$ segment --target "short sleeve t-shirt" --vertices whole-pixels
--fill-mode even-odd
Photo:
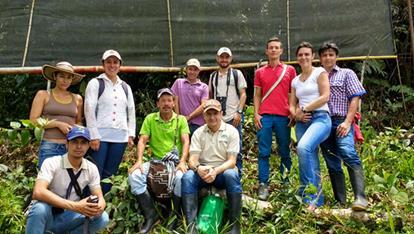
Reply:
[[[149,145],[153,153],[153,156],[160,159],[173,148],[174,144],[174,139],[176,139],[177,144],[176,146],[181,155],[182,152],[182,147],[181,136],[184,134],[189,134],[189,128],[186,120],[184,116],[178,115],[174,113],[171,119],[167,122],[162,119],[159,112],[155,112],[150,114],[145,118],[142,126],[140,131],[140,135],[145,135],[149,136]]]

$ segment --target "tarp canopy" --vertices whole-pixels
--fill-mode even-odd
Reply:
[[[265,59],[264,48],[268,37],[277,36],[282,39],[285,50],[282,57],[286,61],[295,60],[295,48],[302,41],[309,41],[317,47],[324,41],[331,40],[337,43],[341,49],[340,57],[371,56],[394,56],[389,0],[308,0],[304,1],[274,0],[141,0],[52,0],[38,1],[32,0],[0,0],[0,67],[39,66],[43,64],[66,60],[75,65],[89,66],[99,65],[102,53],[107,49],[117,49],[123,57],[124,65],[133,66],[151,66],[172,67],[181,66],[191,57],[199,58],[203,66],[215,65],[215,53],[220,46],[228,46],[233,50],[235,63],[247,63]]]

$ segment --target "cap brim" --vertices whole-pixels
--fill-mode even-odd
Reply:
[[[74,139],[77,138],[81,137],[89,141],[91,141],[89,140],[91,139],[86,136],[82,134],[75,134],[73,135],[69,138],[66,139],[69,140],[69,141]]]
[[[85,77],[85,75],[84,75],[70,71],[64,69],[58,68],[54,66],[48,65],[44,65],[42,68],[42,73],[44,78],[48,80],[55,81],[55,79],[52,75],[56,72],[62,72],[70,74],[74,76],[72,81],[71,84],[72,85],[79,83],[81,80],[81,79]]]
[[[204,109],[203,113],[207,112],[207,111],[212,109],[218,111],[216,112],[220,112],[222,110],[220,108],[211,106],[212,107],[208,107]]]

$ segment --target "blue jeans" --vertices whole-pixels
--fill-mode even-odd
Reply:
[[[243,161],[242,150],[242,126],[244,122],[244,114],[242,114],[241,117],[241,121],[239,125],[235,128],[238,130],[240,143],[239,145],[240,149],[238,154],[237,157],[236,162],[236,166],[237,166],[240,178],[242,177],[242,167]],[[227,123],[233,126],[232,124],[233,120],[233,119],[227,122]]]
[[[336,131],[337,127],[346,119],[344,118],[339,118],[331,117],[332,122],[332,126],[330,134],[328,138],[321,145],[322,152],[328,168],[329,173],[343,173],[341,162],[343,161],[347,167],[357,165],[361,165],[361,161],[356,151],[354,143],[354,129],[351,123],[351,128],[346,136],[342,137],[337,136]]]
[[[242,188],[239,175],[237,169],[227,169],[222,173],[217,175],[216,179],[210,184],[206,183],[199,175],[192,170],[189,170],[183,175],[181,183],[182,185],[182,195],[197,194],[200,189],[204,187],[207,187],[211,185],[219,189],[226,189],[226,194],[233,193],[242,193]]]
[[[312,120],[306,123],[297,122],[296,129],[296,133],[298,141],[297,150],[299,162],[300,186],[299,193],[304,199],[304,203],[318,206],[322,206],[324,201],[322,190],[320,168],[318,153],[318,148],[319,144],[328,138],[331,127],[331,120],[327,112],[318,112],[312,113]],[[307,191],[312,184],[318,191]]]
[[[27,219],[26,228],[26,234],[32,233],[35,234],[45,233],[46,231],[50,231],[54,233],[62,233],[66,232],[73,233],[83,233],[83,226],[86,219],[84,215],[72,211],[66,210],[62,213],[58,214],[52,214],[52,206],[47,203],[38,201],[32,206]],[[95,233],[105,228],[109,222],[109,218],[107,212],[103,212],[101,216],[89,219],[88,229],[89,233]]]
[[[135,195],[139,195],[143,193],[147,190],[147,177],[149,172],[150,162],[146,162],[142,164],[143,172],[142,172],[138,169],[132,172],[128,177],[128,181],[131,187],[131,193]],[[181,170],[177,170],[175,174],[175,176],[173,184],[174,187],[173,192],[175,196],[181,197],[181,179],[183,175],[182,171]]]
[[[126,149],[127,143],[119,143],[105,142],[101,141],[100,146],[98,151],[90,150],[90,154],[95,161],[97,165],[101,179],[102,180],[116,174],[123,157],[125,149]],[[103,194],[105,194],[111,190],[112,184],[108,183],[101,183]]]
[[[261,120],[262,127],[257,133],[259,148],[258,168],[259,172],[258,178],[260,183],[268,184],[269,174],[269,167],[270,169],[269,158],[271,153],[272,145],[272,136],[274,132],[276,136],[276,140],[278,147],[278,153],[281,158],[281,163],[279,169],[283,179],[285,176],[285,169],[289,173],[292,164],[291,160],[290,151],[289,145],[290,145],[291,130],[288,126],[289,121],[288,117],[276,115],[272,115],[264,114]]]
[[[51,142],[46,140],[42,140],[39,149],[38,168],[40,169],[45,159],[49,158],[54,156],[63,155],[67,153],[66,144],[63,144]]]

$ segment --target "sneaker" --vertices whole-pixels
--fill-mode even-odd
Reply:
[[[368,201],[363,197],[357,197],[353,204],[352,205],[352,210],[355,211],[366,211],[368,206]]]
[[[269,196],[268,185],[264,184],[265,183],[260,183],[259,186],[258,193],[258,197],[260,200],[267,201],[267,200]]]

